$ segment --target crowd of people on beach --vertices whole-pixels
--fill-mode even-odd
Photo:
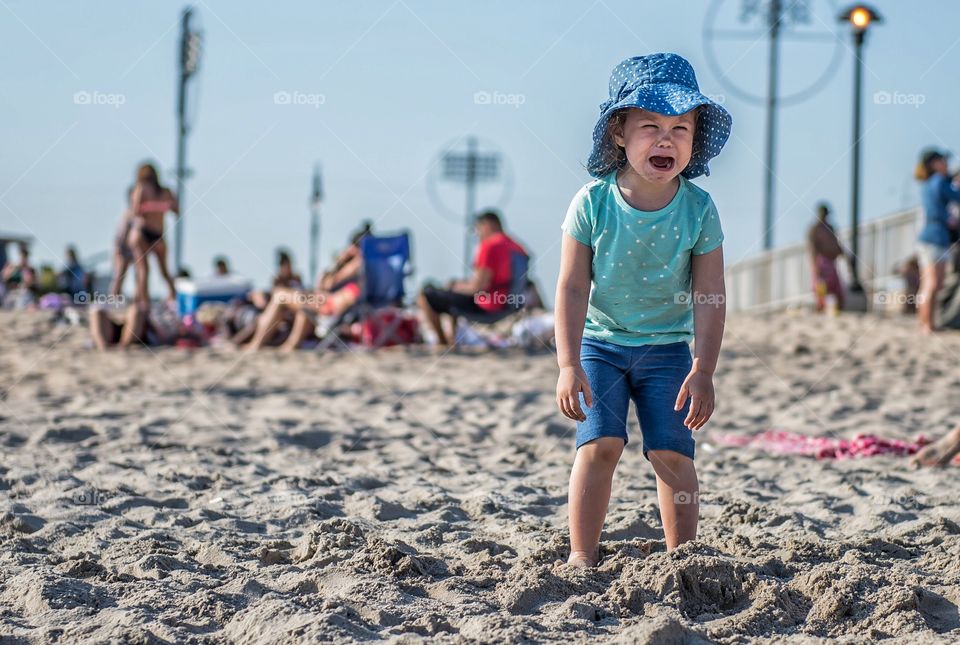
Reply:
[[[71,298],[79,294],[88,292],[92,285],[93,275],[84,268],[79,259],[76,248],[72,246],[66,248],[63,268],[57,272],[50,264],[43,264],[37,269],[30,260],[30,245],[25,241],[16,242],[17,258],[7,260],[5,256],[5,248],[0,248],[0,306],[9,309],[23,309],[35,306],[39,298],[49,294],[62,294]],[[0,247],[6,247],[6,240],[0,240]]]
[[[250,289],[223,302],[205,302],[195,311],[177,314],[177,278],[190,279],[189,273],[181,270],[175,277],[167,265],[167,247],[164,237],[164,220],[167,213],[179,214],[177,199],[171,190],[161,184],[154,165],[146,162],[137,169],[135,182],[128,191],[128,207],[121,217],[113,243],[113,274],[109,290],[110,304],[97,303],[90,308],[89,325],[94,343],[98,349],[124,348],[139,344],[190,347],[206,344],[223,344],[253,351],[274,347],[287,351],[314,344],[332,332],[350,340],[357,340],[357,316],[347,316],[361,304],[364,297],[364,260],[361,241],[375,234],[371,223],[365,220],[312,285],[295,270],[291,254],[287,249],[276,250],[276,271],[267,290]],[[484,325],[506,317],[497,315],[509,298],[514,276],[511,254],[518,253],[528,258],[528,252],[506,233],[498,212],[486,211],[476,216],[475,231],[478,240],[473,275],[448,282],[442,289],[429,283],[416,298],[416,310],[403,310],[403,302],[393,303],[410,324],[409,342],[429,341],[445,346],[464,341],[462,320]],[[543,303],[532,280],[527,279],[527,288],[519,297],[526,306],[515,309],[539,315],[536,339],[549,346],[552,334],[544,323]],[[168,295],[164,301],[150,300],[151,257]],[[226,256],[215,257],[211,282],[232,277]],[[124,280],[132,266],[135,279],[134,296],[129,305],[123,295]]]

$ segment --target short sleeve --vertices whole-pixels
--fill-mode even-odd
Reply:
[[[720,217],[713,201],[708,197],[708,203],[704,211],[701,224],[700,234],[692,250],[693,255],[702,255],[711,252],[717,248],[722,244],[724,237],[721,225]]]
[[[562,225],[561,229],[579,242],[587,246],[592,246],[593,214],[587,190],[585,186],[574,197],[569,207]]]
[[[491,254],[492,250],[492,245],[489,240],[484,240],[478,246],[474,262],[474,268],[479,269],[484,268],[493,270]]]

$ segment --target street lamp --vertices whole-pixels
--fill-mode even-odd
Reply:
[[[869,5],[859,4],[850,7],[838,17],[839,22],[850,24],[855,47],[852,149],[851,208],[852,227],[851,236],[851,292],[862,293],[863,288],[859,278],[858,264],[859,250],[860,166],[861,153],[860,148],[861,133],[863,46],[867,31],[872,23],[882,24],[882,17]]]

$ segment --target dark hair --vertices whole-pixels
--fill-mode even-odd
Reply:
[[[157,171],[154,165],[150,163],[143,163],[138,167],[137,174],[137,183],[146,183],[159,192],[162,188]]]
[[[277,249],[277,265],[286,264],[292,264],[290,253],[285,249]]]
[[[214,258],[214,265],[218,267],[222,265],[224,268],[228,268],[228,262],[226,257],[221,255]]]
[[[500,231],[503,229],[501,219],[497,212],[493,210],[487,210],[477,215],[475,219],[475,224],[487,223],[494,227],[496,230]]]
[[[831,210],[827,202],[819,202],[816,207],[817,212],[820,217],[824,218],[830,214]]]
[[[934,149],[925,149],[921,154],[920,160],[915,170],[915,178],[921,181],[925,181],[934,175],[933,164],[938,161],[946,159],[946,155],[938,150]]]

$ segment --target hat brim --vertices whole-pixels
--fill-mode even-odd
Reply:
[[[614,157],[609,154],[610,146],[616,146],[607,132],[608,119],[616,112],[632,108],[638,108],[668,116],[679,116],[697,108],[702,108],[698,120],[690,162],[681,174],[690,179],[703,175],[709,175],[708,162],[718,154],[729,138],[733,118],[721,105],[698,91],[682,85],[661,83],[636,89],[613,104],[606,104],[594,128],[594,145],[588,163],[588,169],[594,177],[603,177],[617,167],[608,160]]]

